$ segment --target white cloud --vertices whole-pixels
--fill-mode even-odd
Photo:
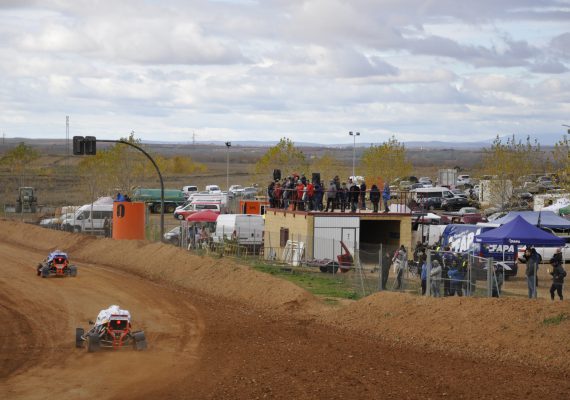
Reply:
[[[396,132],[404,138],[456,138],[455,133],[468,123],[474,139],[519,125],[523,118],[535,133],[568,116],[570,34],[563,20],[570,14],[569,4],[555,0],[519,0],[464,2],[452,0],[353,0],[182,1],[40,0],[0,2],[0,122],[7,135],[61,135],[60,116],[73,115],[73,119],[100,132],[135,131],[149,136],[144,139],[176,138],[198,128],[212,139],[232,138],[277,139],[285,135],[304,141],[330,142],[344,139],[345,131],[357,128],[380,140]]]

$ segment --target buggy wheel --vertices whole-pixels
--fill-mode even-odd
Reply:
[[[69,266],[68,269],[69,276],[73,277],[77,276],[77,267],[75,266]]]
[[[87,339],[88,344],[87,349],[88,352],[96,352],[100,350],[100,340],[99,336],[95,333],[89,334],[89,335]]]
[[[39,265],[38,263],[37,270],[37,276],[41,276],[41,271],[43,266],[44,265],[40,263]]]
[[[135,350],[140,351],[144,350],[147,348],[147,344],[145,336],[143,331],[133,332],[134,345],[133,345]]]
[[[75,344],[76,348],[82,348],[84,343],[83,337],[84,333],[84,329],[82,328],[76,328],[76,335]]]
[[[49,267],[45,266],[43,266],[40,271],[40,273],[42,278],[47,278],[49,275]]]

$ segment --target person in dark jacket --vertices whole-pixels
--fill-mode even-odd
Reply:
[[[314,205],[314,210],[317,211],[322,211],[323,209],[323,198],[324,194],[323,183],[322,181],[320,182],[316,182],[315,186]]]
[[[366,196],[367,186],[364,180],[360,186],[360,209],[362,210],[366,210]]]
[[[360,189],[357,183],[353,181],[350,187],[349,192],[351,207],[351,212],[356,212],[360,195]]]
[[[381,279],[382,290],[386,290],[386,286],[392,261],[392,256],[389,251],[386,251],[383,257],[382,262],[381,274],[382,281]]]
[[[561,249],[557,249],[557,252],[551,260],[551,264],[553,268],[550,273],[552,276],[553,281],[550,290],[551,300],[554,300],[555,296],[556,291],[561,301],[563,300],[563,287],[564,279],[567,274],[563,267],[562,262],[562,258]]]
[[[536,279],[538,267],[538,263],[539,259],[535,249],[527,248],[522,258],[518,260],[526,264],[525,274],[527,278],[528,294],[529,298],[537,298],[536,287]]]
[[[377,214],[379,206],[380,198],[380,192],[378,188],[375,184],[373,184],[370,191],[370,200],[373,206],[373,212]]]
[[[337,192],[337,197],[339,204],[341,212],[345,212],[348,203],[347,198],[349,194],[349,192],[345,182],[343,182],[340,188]]]
[[[388,213],[390,211],[389,208],[389,202],[391,194],[390,193],[390,188],[388,182],[386,182],[384,186],[382,196],[384,204],[384,212]]]
[[[463,293],[462,289],[463,285],[464,275],[463,271],[458,264],[458,260],[454,259],[450,268],[448,272],[448,276],[451,280],[450,285],[450,296],[454,296],[456,293],[460,297],[462,297]]]

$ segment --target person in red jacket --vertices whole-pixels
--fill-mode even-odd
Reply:
[[[305,202],[307,206],[306,209],[313,211],[313,201],[315,192],[313,183],[312,182],[308,182],[306,190],[306,196],[307,194],[306,202]]]

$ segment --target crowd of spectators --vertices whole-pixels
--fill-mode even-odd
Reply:
[[[377,185],[373,184],[369,191],[364,181],[360,182],[349,178],[347,182],[341,182],[338,175],[329,181],[328,185],[318,180],[310,181],[303,175],[291,175],[282,180],[275,180],[270,183],[267,190],[270,208],[290,209],[297,211],[309,211],[332,212],[336,210],[343,212],[357,212],[357,210],[367,210],[367,199],[371,203],[372,212],[378,213],[381,199],[384,203],[384,212],[389,212],[390,189],[387,182],[381,192]]]

